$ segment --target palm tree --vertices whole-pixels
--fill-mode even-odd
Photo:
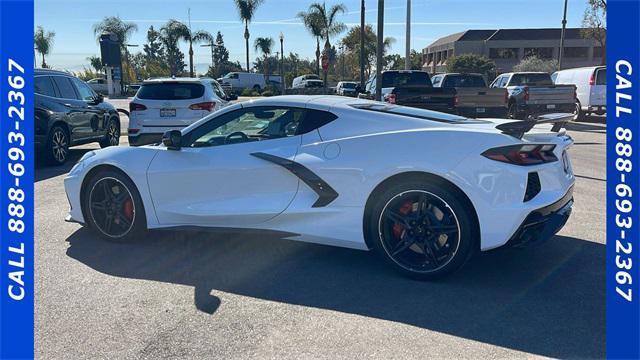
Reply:
[[[254,46],[255,51],[261,51],[264,57],[264,61],[266,80],[268,84],[269,78],[269,65],[268,58],[271,53],[273,45],[273,39],[269,37],[267,38],[263,37],[259,37],[255,39]]]
[[[171,18],[165,25],[160,28],[160,39],[166,50],[167,59],[171,74],[172,75],[177,75],[179,66],[182,72],[185,63],[182,62],[183,56],[179,49],[178,43],[184,34],[184,24]]]
[[[205,42],[212,43],[213,39],[212,35],[206,31],[200,30],[193,32],[191,30],[188,26],[181,22],[176,20],[171,19],[165,26],[171,29],[175,34],[178,39],[182,39],[189,43],[189,61],[190,77],[194,77],[193,54],[193,43]]]
[[[94,34],[97,38],[99,40],[101,34],[105,32],[117,34],[118,41],[120,41],[122,50],[126,49],[127,40],[129,39],[132,34],[138,30],[137,24],[130,22],[125,22],[121,20],[118,16],[112,16],[108,17],[105,17],[101,22],[94,24],[93,28]]]
[[[296,17],[300,18],[307,29],[316,39],[316,72],[319,76],[320,72],[320,40],[323,36],[323,21],[319,13],[312,11],[306,12],[299,12]]]
[[[250,69],[249,56],[249,40],[250,36],[248,28],[248,25],[252,20],[255,14],[257,8],[264,0],[234,0],[239,13],[240,19],[244,22],[245,26],[245,30],[244,34],[246,49],[246,68],[248,73]]]
[[[37,51],[39,53],[42,55],[42,69],[47,67],[45,60],[45,55],[48,55],[50,52],[54,41],[55,33],[50,31],[45,32],[42,26],[38,26],[36,31],[34,35],[34,44]]]
[[[323,37],[325,40],[325,50],[330,48],[330,36],[338,35],[347,29],[344,23],[336,21],[337,16],[346,12],[346,7],[342,4],[333,5],[327,12],[326,3],[314,3],[309,6],[309,11],[318,14],[323,30]]]

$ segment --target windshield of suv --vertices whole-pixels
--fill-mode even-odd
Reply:
[[[554,85],[550,75],[546,73],[522,73],[520,74],[514,74],[509,82],[509,86],[519,86],[526,85],[541,86]]]
[[[344,88],[350,89],[354,89],[356,87],[356,83],[343,83],[342,86]]]
[[[482,76],[478,75],[449,75],[445,77],[445,80],[442,86],[443,87],[486,87],[486,84]]]
[[[199,98],[203,96],[205,90],[203,84],[193,83],[167,82],[160,83],[153,83],[143,84],[137,93],[137,97],[141,99],[154,100],[183,100]]]
[[[432,84],[428,74],[425,72],[401,72],[391,71],[389,72],[384,72],[382,75],[382,87],[384,88],[388,87],[411,86],[423,86],[432,87]]]

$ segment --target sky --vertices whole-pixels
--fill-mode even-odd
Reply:
[[[187,23],[190,8],[192,30],[205,30],[214,34],[221,30],[232,61],[238,60],[244,65],[245,51],[242,24],[239,19],[233,0],[35,0],[35,25],[56,33],[52,51],[46,62],[56,69],[76,71],[88,66],[87,56],[99,55],[99,47],[93,32],[93,25],[105,17],[117,15],[124,20],[135,22],[139,30],[130,38],[129,43],[141,45],[138,49],[132,48],[132,52],[142,51],[142,46],[146,41],[146,30],[152,25],[157,29],[169,19],[176,19]],[[411,48],[420,50],[440,37],[469,29],[561,27],[563,0],[412,0]],[[315,41],[296,17],[297,12],[306,10],[311,3],[322,0],[265,0],[258,9],[250,26],[251,41],[257,37],[272,37],[277,44],[280,32],[284,35],[284,53],[294,52],[305,58],[314,58]],[[385,24],[384,35],[396,38],[390,53],[405,53],[405,30],[406,0],[385,0]],[[350,28],[360,23],[360,0],[326,0],[327,6],[342,2],[347,8],[347,12],[338,18]],[[587,0],[569,0],[568,4],[567,27],[580,27]],[[194,60],[197,72],[205,72],[211,61],[209,48],[196,46],[194,50]],[[377,20],[377,0],[366,0],[366,22],[375,25]],[[252,61],[258,56],[252,47],[249,55]],[[187,46],[182,43],[182,50],[187,55]]]

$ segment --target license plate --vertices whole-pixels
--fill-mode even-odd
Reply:
[[[484,108],[476,108],[476,112],[479,113],[485,113],[486,111],[486,109]]]
[[[176,115],[176,109],[160,109],[160,117],[175,117]]]
[[[556,107],[556,105],[554,104],[550,104],[546,105],[546,108],[549,109],[555,109]]]

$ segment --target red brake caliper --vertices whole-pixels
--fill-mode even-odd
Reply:
[[[123,204],[123,208],[124,214],[127,218],[129,221],[133,220],[133,203],[131,198],[128,198]]]
[[[401,215],[406,216],[412,211],[413,205],[411,201],[407,201],[398,210]],[[401,236],[404,230],[404,226],[396,222],[393,226],[393,233],[396,238],[401,238]]]

